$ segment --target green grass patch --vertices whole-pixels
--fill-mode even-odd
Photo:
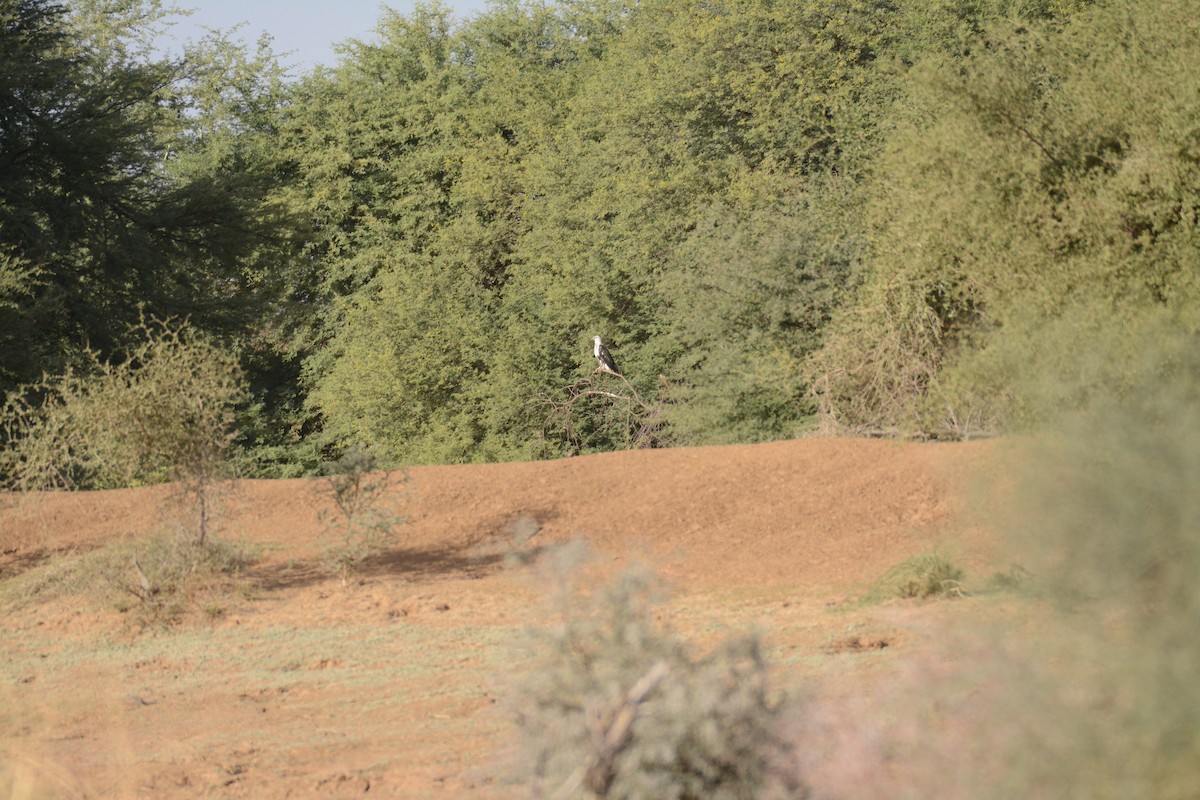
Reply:
[[[937,550],[910,558],[892,568],[873,585],[863,601],[869,603],[878,603],[893,599],[926,599],[942,597],[960,597],[966,594],[964,586],[965,573]]]

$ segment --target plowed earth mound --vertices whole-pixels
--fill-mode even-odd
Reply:
[[[702,647],[723,631],[753,626],[762,630],[782,686],[842,691],[882,679],[906,651],[918,650],[948,617],[979,612],[979,600],[865,606],[852,602],[890,567],[938,547],[971,576],[1000,569],[989,534],[965,520],[962,501],[1000,459],[997,444],[915,444],[820,438],[760,445],[615,453],[550,462],[413,468],[391,497],[406,519],[395,546],[344,581],[319,566],[327,545],[319,513],[330,506],[318,480],[238,482],[219,517],[221,537],[263,545],[262,561],[252,568],[253,592],[201,610],[171,631],[138,631],[111,602],[76,596],[12,603],[0,621],[4,655],[0,679],[0,797],[428,797],[477,798],[521,795],[502,765],[513,735],[512,711],[503,701],[507,679],[526,663],[524,631],[545,621],[535,567],[559,543],[583,539],[605,571],[636,561],[653,564],[672,587],[663,618]],[[41,565],[162,527],[163,486],[147,489],[48,495],[0,511],[0,579],[10,585]]]

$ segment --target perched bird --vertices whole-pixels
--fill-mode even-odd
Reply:
[[[604,371],[616,375],[621,375],[613,358],[603,343],[599,334],[592,337],[594,344],[594,355],[598,361],[599,365],[596,371]]]

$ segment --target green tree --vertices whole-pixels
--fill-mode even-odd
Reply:
[[[231,40],[230,34],[214,31],[184,47],[182,76],[174,88],[178,101],[187,108],[172,136],[168,163],[171,176],[201,205],[224,209],[189,256],[190,270],[222,277],[220,292],[194,294],[189,317],[236,348],[249,386],[248,402],[239,410],[239,460],[244,471],[265,476],[291,476],[315,469],[317,458],[313,445],[302,440],[307,422],[300,377],[308,319],[314,311],[303,248],[313,239],[306,217],[287,203],[279,190],[296,179],[293,157],[283,146],[293,90],[267,36],[250,48]]]
[[[118,356],[143,311],[164,316],[188,316],[196,325],[231,336],[248,326],[250,291],[261,281],[272,213],[261,205],[261,159],[246,152],[246,144],[267,128],[274,96],[262,86],[274,82],[269,52],[248,63],[225,42],[199,46],[179,60],[154,56],[151,43],[167,12],[154,0],[114,5],[96,0],[67,6],[45,0],[13,0],[0,9],[0,72],[0,246],[5,284],[20,283],[0,325],[4,354],[0,364],[0,392],[72,364],[89,347],[105,358]],[[218,103],[212,87],[221,85],[246,103]],[[254,71],[257,77],[237,83],[237,69]]]
[[[538,269],[549,309],[557,299],[565,308],[547,327],[570,330],[571,319],[597,319],[622,344],[625,371],[648,396],[663,373],[672,383],[670,419],[677,437],[693,442],[773,438],[793,434],[808,411],[797,364],[813,347],[860,240],[854,227],[855,184],[877,146],[876,128],[893,90],[875,62],[887,48],[894,11],[881,4],[779,4],[744,2],[702,5],[660,1],[640,7],[580,98],[567,135],[577,137],[576,151],[560,155],[552,173],[564,186],[546,196],[572,199],[556,205],[529,238],[540,258],[574,244],[580,252],[559,255],[567,275]]]
[[[814,346],[861,239],[853,226],[857,183],[877,145],[879,120],[894,89],[876,62],[890,45],[895,11],[883,3],[791,4],[743,1],[698,5],[680,0],[568,2],[553,6],[513,0],[455,29],[440,6],[420,6],[411,17],[384,16],[376,44],[349,44],[340,67],[305,80],[287,122],[298,179],[283,201],[310,219],[314,235],[303,270],[319,309],[308,335],[308,400],[326,446],[371,445],[384,457],[406,461],[531,457],[625,446],[631,439],[619,408],[599,401],[570,435],[547,418],[591,367],[588,339],[598,332],[617,347],[632,393],[682,406],[674,419],[692,441],[771,437],[792,434],[807,411],[795,366]],[[724,342],[750,342],[703,365],[692,357]],[[724,324],[694,325],[713,306],[728,318]],[[697,226],[721,218],[720,234]],[[684,391],[663,394],[663,378]],[[753,310],[769,295],[771,309]]]
[[[817,348],[831,315],[847,295],[853,261],[865,245],[846,224],[858,202],[854,180],[829,176],[821,183],[760,169],[748,170],[700,214],[695,228],[674,254],[678,268],[667,282],[673,310],[670,338],[679,344],[680,354],[672,368],[677,377],[668,416],[675,431],[683,440],[700,443],[745,442],[793,436],[809,424],[814,411],[802,370],[803,359]]]
[[[1182,330],[1195,330],[1197,301],[1195,272],[1197,185],[1195,150],[1196,82],[1186,65],[1200,55],[1200,36],[1186,3],[1166,2],[1149,7],[1113,0],[1056,21],[994,23],[966,59],[935,59],[920,68],[910,95],[911,111],[879,165],[878,196],[868,220],[876,245],[866,266],[864,287],[854,305],[836,319],[826,347],[809,364],[826,414],[844,427],[900,430],[928,435],[966,435],[1037,422],[1102,385],[1127,383],[1138,360],[1133,333],[1168,321]],[[1110,337],[1114,345],[1105,358],[1093,362],[1080,357],[1085,342]],[[1035,389],[1029,375],[1042,375],[1041,388],[1058,384],[1062,391]]]
[[[12,393],[0,410],[0,487],[23,492],[55,489],[110,488],[173,480],[193,522],[194,541],[203,545],[209,532],[215,498],[227,473],[227,459],[233,438],[234,406],[243,399],[244,383],[234,357],[185,326],[153,322],[140,324],[133,333],[141,339],[118,364],[108,363],[94,351],[87,352],[86,370],[72,370]]]
[[[314,346],[308,362],[311,407],[322,418],[322,439],[334,448],[370,444],[382,457],[404,461],[460,461],[535,453],[525,435],[531,428],[528,419],[509,425],[524,410],[520,393],[509,392],[507,357],[517,339],[496,314],[512,282],[513,248],[529,227],[524,207],[529,195],[523,162],[554,131],[573,65],[589,53],[557,12],[510,2],[455,32],[445,8],[422,5],[411,17],[389,14],[380,22],[376,44],[351,43],[338,69],[307,80],[292,118],[302,184],[296,201],[314,223],[317,237],[309,252],[318,268],[313,278],[323,311],[312,335]]]
[[[306,254],[315,270],[308,280],[318,304],[308,335],[312,343],[307,360],[310,408],[321,418],[323,442],[337,449],[353,442],[369,444],[385,457],[414,459],[422,435],[439,424],[433,417],[455,414],[454,400],[477,369],[471,354],[481,340],[477,332],[487,314],[488,246],[466,231],[462,249],[440,248],[448,227],[456,220],[454,190],[472,133],[460,118],[464,75],[453,65],[449,12],[441,7],[420,7],[411,19],[389,12],[379,23],[377,43],[350,42],[337,69],[309,76],[300,89],[288,123],[299,181],[289,199],[311,222],[314,236]]]

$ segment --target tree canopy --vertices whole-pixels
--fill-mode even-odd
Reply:
[[[1100,387],[1134,387],[1143,343],[1196,332],[1197,294],[1200,30],[1187,0],[714,0],[494,0],[485,12],[461,21],[436,2],[403,14],[384,8],[370,37],[341,44],[337,63],[288,80],[267,40],[250,48],[217,31],[170,57],[149,46],[169,12],[157,2],[6,0],[0,17],[0,393],[127,352],[142,315],[181,319],[237,355],[251,390],[239,416],[241,462],[254,474],[297,474],[355,447],[393,464],[539,458],[623,447],[769,440],[817,429],[951,438],[1022,429],[1077,403]],[[612,347],[624,376],[595,375],[589,340],[597,333]]]

